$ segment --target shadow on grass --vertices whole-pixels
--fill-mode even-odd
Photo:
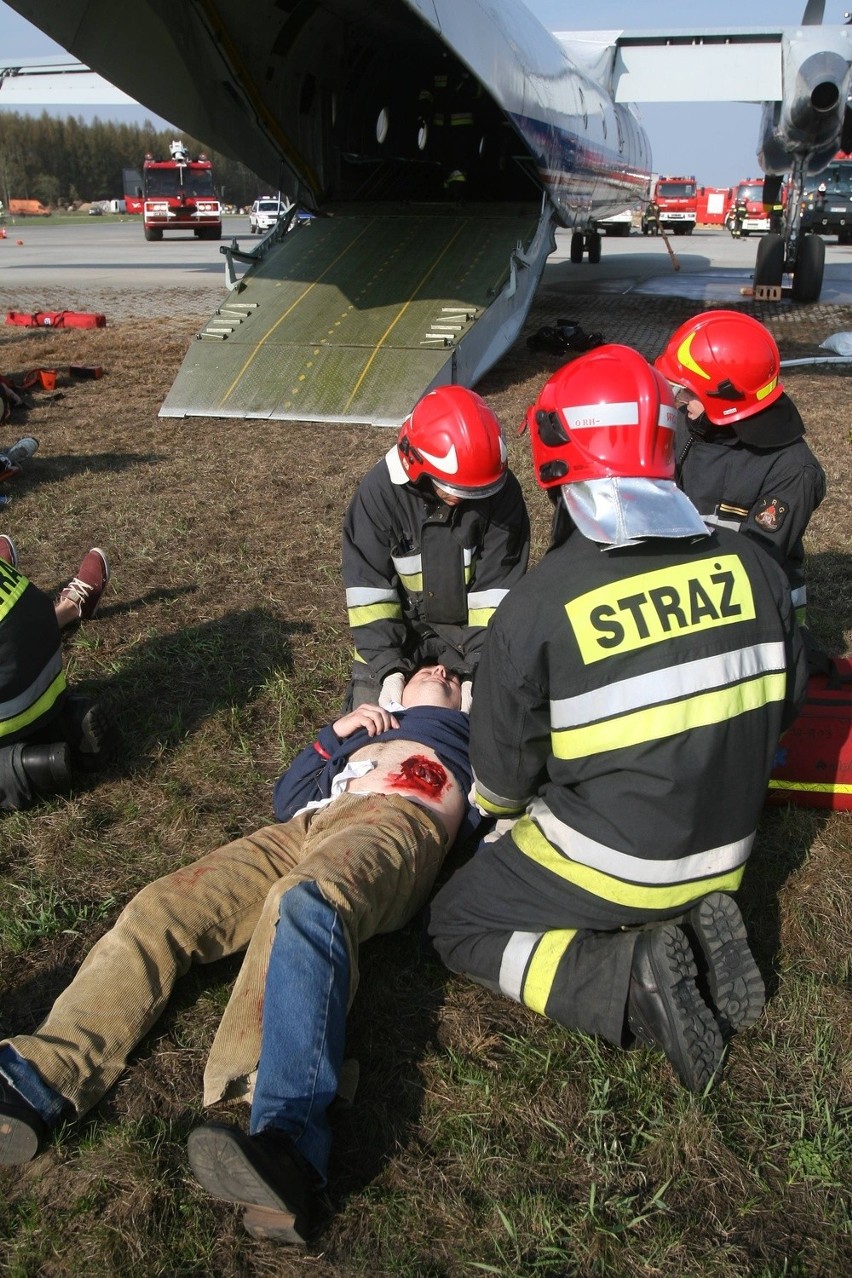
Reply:
[[[752,948],[766,982],[768,996],[778,988],[777,959],[780,950],[781,922],[780,894],[787,879],[802,866],[830,815],[827,811],[785,805],[765,808],[760,821],[754,847],[747,865],[742,885],[736,896],[746,922]]]
[[[825,649],[832,655],[841,654],[846,651],[846,635],[852,626],[852,595],[848,586],[852,578],[852,556],[836,551],[827,551],[808,555],[806,566],[808,589],[808,623]]]
[[[271,671],[289,672],[294,668],[289,636],[311,630],[307,623],[285,623],[263,608],[253,608],[141,642],[126,658],[120,670],[109,679],[75,682],[74,689],[102,700],[121,728],[122,748],[111,770],[119,775],[148,764],[154,752],[173,748],[212,715],[226,708],[240,709],[255,700]]]
[[[159,463],[169,460],[166,455],[154,452],[127,453],[117,452],[66,454],[42,456],[37,453],[33,461],[29,463],[23,476],[14,481],[24,493],[29,487],[60,482],[75,476],[88,473],[101,474],[113,474],[129,470],[135,466]]]

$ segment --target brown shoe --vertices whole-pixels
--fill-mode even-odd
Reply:
[[[71,601],[77,609],[79,620],[89,620],[96,614],[102,596],[110,577],[110,569],[105,553],[98,548],[93,548],[85,556],[76,575],[60,592],[59,601]]]
[[[189,1162],[198,1181],[213,1197],[246,1206],[243,1222],[248,1232],[257,1238],[302,1246],[309,1240],[312,1194],[310,1169],[285,1133],[271,1128],[252,1136],[225,1124],[207,1123],[191,1132],[188,1141]]]

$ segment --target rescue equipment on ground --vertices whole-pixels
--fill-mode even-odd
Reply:
[[[527,339],[527,345],[530,349],[558,355],[580,354],[605,344],[606,339],[602,333],[595,332],[588,335],[577,321],[560,319],[552,326],[544,326]]]
[[[806,701],[801,711],[779,743],[766,801],[774,805],[783,803],[833,810],[852,810],[852,658],[830,658],[825,671],[810,675]]]
[[[28,327],[79,328],[98,328],[106,326],[106,317],[102,314],[65,310],[61,311],[38,311],[33,313],[10,311],[6,314],[6,324]]]

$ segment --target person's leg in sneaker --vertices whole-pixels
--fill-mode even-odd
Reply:
[[[0,534],[0,558],[13,567],[18,568],[18,552],[15,544],[9,536],[5,534]]]
[[[62,628],[78,622],[91,619],[97,612],[102,596],[110,578],[110,568],[105,553],[99,548],[93,548],[86,554],[76,574],[60,593],[54,605],[58,624]]]

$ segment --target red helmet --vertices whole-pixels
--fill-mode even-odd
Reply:
[[[669,384],[637,351],[622,345],[603,345],[562,367],[546,382],[534,404],[527,410],[525,425],[530,430],[535,477],[542,488],[610,477],[630,477],[670,480],[674,479],[674,436],[677,414]]]
[[[655,365],[669,381],[686,387],[700,400],[707,418],[716,425],[729,425],[763,410],[780,397],[783,387],[779,380],[780,362],[778,347],[768,330],[752,317],[734,311],[718,310],[696,315],[676,330]]]
[[[400,429],[397,444],[400,461],[410,483],[416,483],[424,474],[443,490],[462,498],[483,498],[493,495],[504,485],[507,472],[507,452],[501,428],[495,415],[480,396],[460,385],[444,385],[429,392],[420,399]]]

